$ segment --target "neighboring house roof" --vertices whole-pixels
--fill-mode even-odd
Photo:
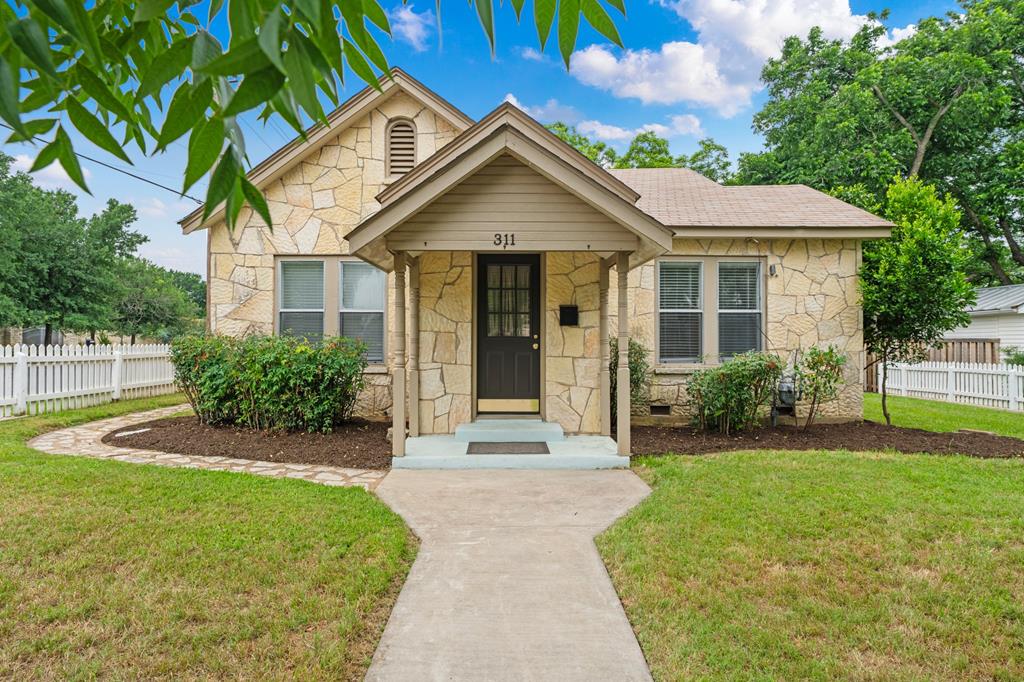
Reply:
[[[306,131],[306,140],[300,136],[254,167],[247,176],[258,187],[263,188],[394,93],[404,91],[430,105],[460,131],[456,138],[377,195],[383,213],[404,195],[417,192],[421,182],[426,184],[502,126],[514,128],[514,135],[540,142],[546,155],[555,159],[571,177],[584,179],[624,203],[644,218],[631,221],[644,227],[649,242],[661,242],[664,232],[676,237],[725,238],[760,236],[764,237],[841,238],[867,239],[888,237],[892,223],[840,200],[803,185],[722,186],[693,171],[675,168],[629,169],[608,170],[596,165],[512,104],[503,104],[477,123],[397,67],[380,80],[380,90],[367,87],[329,115],[327,126],[315,125]],[[204,222],[201,207],[179,221],[185,233],[210,225],[224,216],[222,204]],[[346,237],[354,250],[366,244],[367,223],[381,226],[386,220],[372,215]]]
[[[1024,284],[976,289],[977,301],[974,305],[967,308],[968,313],[1013,312],[1024,312],[1021,309],[1024,304]]]
[[[639,249],[631,256],[638,264],[672,248],[672,232],[636,205],[638,195],[627,186],[565,143],[514,105],[503,103],[483,119],[378,195],[382,210],[365,219],[346,236],[351,252],[387,270],[391,270],[392,260],[384,243],[387,234],[459,183],[502,155],[513,156],[554,183],[577,196],[639,238]]]
[[[250,181],[260,189],[282,176],[304,158],[338,135],[347,127],[361,118],[384,101],[400,92],[404,92],[428,105],[458,130],[463,130],[473,125],[473,120],[454,106],[396,66],[388,75],[381,76],[378,89],[368,86],[344,102],[327,116],[328,125],[317,123],[304,131],[304,136],[298,136],[252,168],[247,174]],[[202,221],[203,205],[183,218],[179,223],[186,234],[209,225],[223,216],[223,203],[206,220]]]
[[[887,237],[892,224],[868,212],[804,185],[722,186],[689,169],[661,168],[613,170],[609,171],[641,194],[638,206],[667,226],[674,228],[677,236],[687,236],[687,228],[694,228],[702,235],[708,231],[699,228],[815,228],[856,230],[865,236]]]

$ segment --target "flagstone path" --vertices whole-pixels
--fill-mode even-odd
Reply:
[[[101,420],[40,435],[28,442],[29,447],[51,454],[83,456],[134,463],[186,468],[239,472],[278,478],[293,478],[331,486],[359,486],[372,491],[389,472],[382,470],[370,470],[316,465],[281,463],[222,457],[193,456],[113,446],[100,441],[109,432],[148,421],[176,414],[188,409],[186,405],[178,405]]]

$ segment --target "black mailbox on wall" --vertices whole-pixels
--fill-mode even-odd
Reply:
[[[579,326],[579,311],[577,305],[560,305],[559,318],[559,322],[560,326]]]

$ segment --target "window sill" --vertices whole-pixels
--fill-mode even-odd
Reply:
[[[364,370],[364,374],[386,374],[390,372],[390,370],[385,364],[381,363],[374,363],[368,365],[366,369]]]
[[[653,366],[652,370],[654,374],[667,375],[674,375],[691,374],[696,371],[718,366],[722,363],[669,363],[657,364]]]

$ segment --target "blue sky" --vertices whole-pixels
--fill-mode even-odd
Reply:
[[[692,152],[701,136],[710,136],[728,147],[733,160],[741,151],[756,151],[761,143],[751,130],[751,119],[764,100],[756,79],[764,60],[777,53],[783,39],[789,34],[805,34],[812,25],[821,25],[832,37],[849,36],[872,11],[891,10],[886,24],[893,39],[906,35],[920,18],[956,9],[953,1],[887,2],[864,0],[626,0],[628,17],[616,18],[626,49],[615,48],[593,30],[581,30],[570,72],[566,72],[552,40],[542,54],[527,9],[519,26],[507,1],[497,15],[497,49],[493,59],[473,10],[461,1],[442,3],[441,30],[439,35],[433,0],[413,0],[404,6],[397,0],[382,0],[392,19],[394,40],[381,39],[390,62],[401,67],[474,118],[480,118],[508,97],[544,123],[562,119],[622,150],[636,131],[649,128],[668,138],[675,153]],[[56,164],[37,174],[37,182],[46,186],[67,188],[79,195],[79,207],[86,215],[101,209],[109,197],[135,204],[140,216],[136,227],[150,238],[141,254],[164,266],[205,274],[205,235],[182,236],[175,222],[196,206],[194,202],[94,164],[83,162],[92,196],[76,190]],[[180,187],[185,162],[184,139],[160,156],[135,158],[133,172],[170,187]],[[266,127],[251,115],[243,122],[251,161],[258,162],[294,136],[288,126],[278,119]],[[4,152],[15,157],[18,168],[27,169],[38,150],[28,145],[4,145]],[[75,138],[80,151],[123,167],[79,138]],[[350,96],[363,86],[351,75],[345,89]],[[201,198],[206,187],[198,185],[190,193]]]

